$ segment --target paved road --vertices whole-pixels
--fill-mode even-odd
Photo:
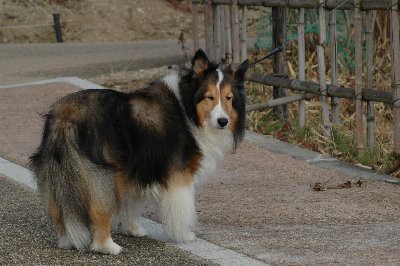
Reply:
[[[0,85],[28,82],[50,78],[64,76],[77,76],[86,78],[101,74],[110,73],[117,71],[130,70],[154,67],[171,64],[175,64],[185,61],[180,47],[176,41],[140,41],[132,43],[67,43],[59,44],[55,43],[43,44],[4,44],[0,45]]]
[[[213,265],[210,261],[205,260],[160,241],[153,240],[149,238],[140,238],[128,237],[117,234],[114,235],[114,240],[124,247],[124,252],[117,256],[112,256],[90,253],[82,253],[75,250],[65,250],[56,248],[55,244],[56,242],[52,227],[44,215],[37,193],[24,189],[19,186],[0,176],[0,251],[0,265],[104,265]]]

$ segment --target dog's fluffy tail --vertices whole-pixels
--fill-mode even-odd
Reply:
[[[78,151],[77,141],[77,130],[73,124],[68,124],[59,125],[51,119],[51,115],[48,115],[45,124],[43,135],[42,142],[37,151],[31,156],[30,161],[31,168],[34,172],[40,194],[47,208],[53,204],[58,210],[64,224],[66,235],[75,247],[79,250],[86,251],[90,245],[91,237],[89,226],[88,204],[90,195],[88,180],[85,180],[84,167],[81,156]],[[54,203],[50,202],[54,199]]]

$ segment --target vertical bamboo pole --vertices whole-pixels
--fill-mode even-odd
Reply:
[[[229,63],[232,61],[232,43],[231,28],[230,17],[231,19],[230,11],[230,7],[228,6],[224,6],[225,18],[224,24],[225,30],[225,44],[226,42],[225,49],[226,53],[225,58],[226,58],[226,62]]]
[[[192,2],[192,23],[193,30],[192,28],[193,34],[193,48],[194,52],[198,50],[199,48],[199,29],[198,10],[198,3]]]
[[[325,0],[319,0],[319,24],[320,30],[319,39],[319,43],[317,46],[318,68],[319,77],[320,85],[320,91],[321,97],[320,97],[322,113],[322,122],[324,130],[324,134],[329,137],[331,136],[331,133],[329,121],[329,108],[327,100],[326,81],[326,71],[324,46],[326,45],[326,29],[325,6]]]
[[[243,61],[247,59],[247,7],[245,6],[241,6],[241,22],[240,41],[241,46],[240,49],[240,55],[241,61]]]
[[[213,18],[214,46],[214,60],[219,61],[221,58],[221,24],[220,26],[221,22],[220,16],[221,12],[220,5],[213,4]]]
[[[305,11],[304,7],[299,9],[298,20],[298,62],[299,60],[298,76],[300,80],[305,80],[305,35],[300,33],[304,33],[304,23]],[[302,129],[303,128],[305,124],[305,100],[301,100],[300,102],[299,100],[299,125]]]
[[[274,7],[273,6],[272,11],[273,35],[274,49],[282,45],[286,42],[286,8]],[[282,75],[287,75],[287,70],[286,49],[283,49],[283,51],[277,54],[274,58],[274,65],[273,69],[275,74]],[[274,108],[275,118],[280,120],[287,121],[288,119],[288,109],[287,104],[275,107]],[[273,98],[275,99],[287,96],[287,89],[282,87],[273,87]]]
[[[226,50],[225,33],[225,9],[223,5],[221,5],[220,8],[220,27],[221,49],[221,53],[220,55],[221,59],[226,60]]]
[[[354,0],[355,7],[354,14],[354,27],[355,49],[355,98],[356,134],[355,134],[358,153],[361,154],[364,152],[365,146],[363,120],[363,113],[362,90],[363,85],[362,80],[362,25],[361,4],[361,0]]]
[[[390,20],[391,22],[391,42],[392,64],[392,88],[393,98],[395,102],[393,110],[394,124],[394,150],[397,155],[400,154],[400,91],[400,56],[399,23],[399,17],[398,0],[392,0],[391,3],[392,4]],[[396,164],[400,167],[400,160],[397,158]]]
[[[373,62],[374,58],[373,41],[374,17],[374,11],[367,11],[367,26],[365,34],[366,36],[366,50],[367,72],[367,89],[373,89]],[[367,103],[367,144],[368,148],[373,149],[375,144],[375,126],[374,103],[372,100]]]
[[[205,32],[206,46],[206,51],[207,55],[211,58],[214,58],[213,45],[214,47],[213,32],[213,24],[212,5],[212,1],[210,0],[205,0],[204,11]]]
[[[334,85],[338,85],[337,70],[338,72],[338,60],[337,45],[336,22],[336,11],[333,11],[329,16],[329,21],[330,43],[330,52],[331,84]],[[331,100],[331,122],[336,125],[339,123],[339,116],[340,112],[339,105],[339,98],[337,97],[332,97]]]
[[[233,60],[233,64],[239,64],[240,62],[240,57],[239,36],[239,12],[237,2],[237,0],[233,0],[231,7],[231,30],[232,42]]]

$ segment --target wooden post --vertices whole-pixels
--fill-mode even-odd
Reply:
[[[194,52],[198,50],[199,48],[199,29],[198,10],[198,3],[192,2],[192,24],[193,30],[192,28],[193,34],[193,48]]]
[[[336,11],[334,11],[330,14],[329,21],[330,43],[330,57],[331,79],[331,84],[334,85],[338,85],[337,70],[338,72],[338,60],[337,45],[336,22]],[[339,106],[339,98],[335,97],[331,97],[331,122],[336,125],[339,124],[340,107]]]
[[[213,34],[214,40],[214,55],[213,59],[219,62],[221,58],[221,21],[220,16],[221,12],[220,5],[213,4],[213,28],[214,36]]]
[[[245,6],[241,6],[241,22],[240,41],[241,46],[240,49],[240,56],[241,60],[240,61],[242,62],[247,59],[247,7]]]
[[[395,102],[393,110],[394,124],[394,151],[398,156],[400,153],[400,60],[399,27],[399,13],[398,0],[392,0],[391,3],[392,4],[390,20],[391,22],[391,42],[392,64],[392,90],[393,98]],[[400,161],[398,158],[396,161],[397,166],[400,166]]]
[[[367,72],[367,89],[373,89],[373,63],[374,59],[373,38],[373,33],[375,18],[375,14],[374,16],[375,11],[367,11],[367,26],[365,34],[366,36],[366,50]],[[375,126],[374,103],[372,100],[367,103],[367,144],[368,148],[373,149],[375,145]]]
[[[54,27],[56,36],[56,40],[58,43],[62,43],[63,42],[62,33],[61,25],[60,20],[60,14],[53,14]]]
[[[231,30],[232,42],[233,60],[233,64],[239,64],[240,62],[240,57],[239,36],[239,12],[237,2],[237,0],[233,0],[233,2],[231,6]]]
[[[226,61],[226,52],[225,31],[225,9],[223,5],[221,5],[220,8],[220,27],[221,49],[221,53],[220,57],[225,61]]]
[[[298,78],[301,80],[305,80],[305,46],[304,21],[305,11],[304,7],[299,9],[298,20],[298,59],[299,63],[298,72]],[[303,128],[305,124],[305,100],[300,100],[299,103],[299,125],[302,129]]]
[[[359,154],[363,154],[365,147],[364,131],[363,122],[363,114],[362,89],[363,85],[362,78],[362,25],[361,4],[361,0],[354,0],[355,7],[354,14],[354,29],[355,51],[355,99],[356,133],[355,131],[356,143],[357,149]]]
[[[206,52],[209,58],[214,58],[214,52],[213,45],[214,47],[213,32],[213,28],[212,1],[210,0],[205,0],[204,5],[204,16],[205,30],[206,48]]]
[[[326,44],[326,29],[325,6],[325,0],[319,0],[320,5],[319,8],[319,24],[320,30],[319,39],[319,43],[316,48],[317,48],[318,66],[319,79],[320,83],[320,91],[321,97],[320,97],[322,113],[322,122],[324,130],[324,134],[328,137],[332,136],[331,135],[331,131],[329,121],[329,108],[327,100],[326,79],[326,74],[325,55],[324,48]]]
[[[286,42],[286,18],[285,14],[286,12],[286,8],[281,8],[273,7],[272,10],[274,49],[282,45]],[[274,59],[274,73],[280,75],[287,75],[286,54],[285,48],[282,52],[277,54]],[[280,120],[287,121],[288,117],[288,112],[287,105],[283,105],[278,107],[274,107],[275,118]],[[287,89],[282,87],[273,87],[273,98],[275,99],[287,96]]]
[[[225,44],[226,42],[225,48],[226,54],[225,56],[227,64],[232,62],[232,45],[231,26],[231,22],[230,17],[231,19],[230,11],[230,7],[228,6],[224,6],[225,18],[224,24],[225,30]]]

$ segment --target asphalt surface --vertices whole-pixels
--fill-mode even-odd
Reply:
[[[78,76],[84,78],[88,78],[98,75],[120,71],[125,71],[155,67],[172,64],[177,64],[185,61],[181,48],[176,41],[141,41],[129,43],[80,43],[16,44],[2,44],[0,47],[0,85],[4,85],[28,82],[63,76]]]
[[[213,265],[210,261],[205,260],[160,241],[153,240],[148,238],[137,238],[116,234],[113,235],[114,241],[124,248],[124,252],[117,256],[104,255],[91,253],[84,253],[73,250],[64,250],[56,247],[56,240],[53,229],[45,215],[36,192],[25,189],[18,185],[0,176],[0,261],[0,265],[95,265]]]

